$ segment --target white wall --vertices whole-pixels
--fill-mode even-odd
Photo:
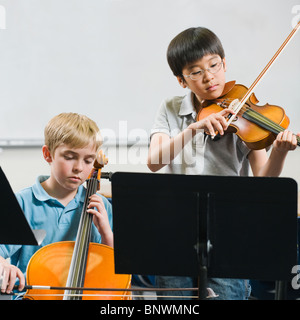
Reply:
[[[292,22],[300,17],[300,0],[213,0],[56,0],[0,0],[0,6],[5,9],[6,29],[0,29],[0,145],[15,139],[26,144],[32,139],[43,139],[43,127],[56,113],[73,111],[86,114],[96,120],[103,133],[111,138],[124,138],[124,122],[133,139],[138,134],[144,136],[150,130],[156,110],[162,99],[168,96],[185,93],[171,73],[166,61],[166,50],[171,39],[186,28],[197,26],[206,26],[218,35],[223,43],[227,61],[227,80],[234,80],[249,87],[292,29]],[[255,91],[257,97],[263,104],[267,102],[284,107],[291,120],[291,130],[300,130],[300,98],[296,91],[299,86],[300,55],[299,33]]]
[[[11,184],[14,191],[17,191],[34,183],[37,176],[43,174],[49,174],[49,167],[42,157],[42,153],[40,148],[23,148],[19,149],[5,149],[0,152],[0,163],[2,168]],[[126,148],[125,147],[117,148],[110,147],[105,149],[105,153],[109,159],[108,165],[103,168],[103,172],[111,171],[112,172],[120,171],[133,172],[150,172],[146,165],[146,159],[148,150],[147,145],[138,149]],[[284,168],[281,177],[286,177],[294,179],[300,185],[300,149],[298,148],[288,154]],[[110,185],[107,180],[103,180],[101,187],[101,191],[104,193],[110,193]]]
[[[73,111],[86,114],[96,121],[104,135],[115,140],[122,139],[135,141],[136,135],[146,141],[157,109],[162,99],[172,95],[185,94],[170,71],[165,56],[167,47],[171,39],[184,29],[194,26],[205,26],[214,31],[222,41],[225,49],[228,69],[226,78],[250,86],[256,77],[282,43],[292,28],[292,23],[300,18],[300,0],[213,0],[63,0],[0,0],[1,11],[0,20],[0,132],[0,146],[4,146],[0,155],[0,163],[15,191],[33,183],[37,175],[50,172],[42,157],[39,148],[4,148],[7,143],[16,142],[30,145],[32,140],[42,142],[44,124],[58,112]],[[300,132],[300,97],[298,93],[300,85],[300,31],[255,91],[257,97],[261,102],[283,106],[291,121],[290,128],[295,132]],[[130,148],[109,148],[107,171],[139,171],[148,172],[146,165],[147,146],[141,146],[138,152]],[[289,155],[282,175],[300,181],[299,149]],[[126,151],[131,156],[126,161]]]

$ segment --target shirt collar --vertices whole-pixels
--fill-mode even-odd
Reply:
[[[186,116],[192,114],[193,118],[197,117],[196,116],[196,110],[193,104],[194,93],[193,92],[189,90],[187,94],[183,99],[181,105],[178,115],[181,116]]]
[[[49,178],[49,176],[43,176],[45,175],[37,177],[36,182],[32,187],[33,193],[37,200],[41,201],[54,200],[58,201],[57,199],[50,196],[44,189],[41,184],[43,182]],[[77,193],[74,199],[75,199],[76,202],[84,202],[85,198],[84,188],[81,184],[78,189]]]

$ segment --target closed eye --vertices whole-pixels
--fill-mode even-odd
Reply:
[[[200,70],[196,72],[192,72],[191,75],[198,75],[202,73],[204,71]]]
[[[75,158],[70,156],[65,155],[64,158],[66,160],[72,160]]]
[[[92,159],[90,160],[84,160],[86,164],[90,164],[93,163],[94,160]]]

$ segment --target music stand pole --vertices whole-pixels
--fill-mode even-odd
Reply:
[[[286,281],[275,281],[275,300],[286,300],[287,294],[287,285]]]
[[[201,199],[199,193],[197,193],[198,203],[198,233],[197,237],[198,239],[197,250],[199,267],[198,286],[198,299],[203,300],[207,298],[207,276],[209,264],[209,252],[212,247],[209,238],[208,226],[209,216],[209,212],[212,208],[213,194],[209,193],[205,196],[207,197]]]

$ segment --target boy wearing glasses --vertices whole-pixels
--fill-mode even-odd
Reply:
[[[148,166],[151,171],[155,172],[165,167],[167,173],[203,175],[242,176],[249,176],[249,163],[254,176],[280,176],[288,151],[296,149],[297,143],[296,137],[289,130],[279,133],[274,143],[269,158],[265,149],[261,150],[250,150],[242,140],[235,134],[224,134],[227,128],[227,122],[226,117],[234,112],[228,109],[224,109],[197,122],[197,115],[205,105],[205,101],[215,99],[227,93],[234,84],[225,82],[226,63],[224,51],[221,42],[215,34],[206,28],[198,27],[185,30],[176,36],[168,46],[167,57],[170,68],[181,86],[189,89],[186,95],[173,97],[164,101],[159,108],[151,134],[151,140],[148,157]],[[219,297],[216,299],[231,300],[243,300],[249,297],[248,281],[236,279],[208,279],[208,287],[212,288]],[[197,287],[197,279],[185,277],[164,277],[156,276],[157,285],[161,287]],[[215,136],[216,131],[222,136],[218,141],[214,141],[210,138]],[[178,295],[192,295],[192,292],[177,292]]]

